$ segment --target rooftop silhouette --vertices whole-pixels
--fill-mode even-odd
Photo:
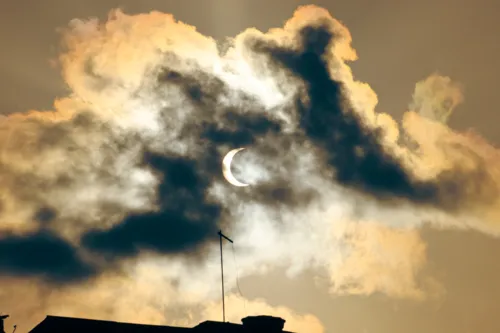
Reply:
[[[8,315],[0,315],[0,333],[6,333],[4,327],[4,320],[10,316]]]
[[[268,316],[250,316],[242,319],[242,324],[212,321],[205,321],[191,328],[183,327],[138,324],[80,318],[52,316],[49,315],[35,327],[29,333],[180,333],[192,331],[203,333],[248,333],[252,332],[267,333],[292,333],[283,330],[285,322],[283,318]]]

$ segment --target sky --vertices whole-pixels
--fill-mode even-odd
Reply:
[[[290,1],[88,1],[84,3],[51,0],[38,4],[21,1],[2,3],[0,82],[2,165],[0,231],[0,311],[10,314],[5,330],[17,323],[19,332],[26,332],[47,314],[187,326],[206,319],[220,320],[220,274],[217,231],[220,226],[236,243],[224,245],[228,319],[235,322],[247,314],[267,312],[287,319],[287,329],[299,332],[497,332],[500,265],[494,254],[500,251],[498,216],[500,181],[495,117],[500,25],[495,16],[499,4],[492,1],[322,1],[312,2]],[[226,152],[241,145],[248,148],[234,158],[235,174],[252,184],[244,189],[229,186],[222,177],[219,163]]]

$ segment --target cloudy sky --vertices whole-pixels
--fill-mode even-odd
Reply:
[[[0,179],[0,311],[11,314],[6,331],[16,324],[25,333],[47,314],[87,317],[123,321],[190,326],[207,319],[220,320],[220,285],[217,230],[221,227],[236,243],[225,245],[227,316],[233,322],[255,312],[279,315],[287,320],[286,328],[299,332],[497,332],[500,326],[497,318],[500,266],[494,253],[500,252],[498,215],[500,198],[499,140],[495,116],[500,24],[496,22],[497,3],[485,0],[464,2],[450,1],[276,1],[90,1],[83,3],[53,0],[35,5],[24,0],[2,4],[0,99],[1,112],[0,137],[2,144]],[[233,159],[234,175],[252,185],[244,188],[231,187],[222,177],[221,160],[228,150],[247,147]]]

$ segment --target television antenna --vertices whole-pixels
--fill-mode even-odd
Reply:
[[[231,243],[233,243],[233,241],[223,234],[222,234],[221,230],[219,230],[218,235],[219,235],[220,243],[221,264],[221,272],[222,292],[222,300],[223,318],[223,322],[225,322],[225,305],[224,286],[224,279],[223,264],[223,260],[222,241],[222,237]]]

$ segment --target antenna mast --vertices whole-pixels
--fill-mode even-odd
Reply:
[[[221,264],[221,270],[222,290],[222,298],[223,318],[223,322],[225,322],[225,305],[224,286],[224,282],[223,263],[223,259],[222,242],[222,238],[226,239],[227,240],[232,243],[233,243],[233,241],[227,237],[223,234],[222,234],[221,230],[219,230],[218,235],[219,235],[220,243]]]

